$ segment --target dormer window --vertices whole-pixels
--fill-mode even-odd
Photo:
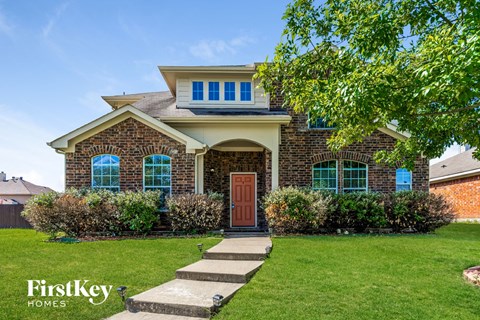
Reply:
[[[218,101],[220,96],[220,88],[219,83],[218,81],[214,82],[210,81],[212,82],[209,82],[209,100],[212,101]]]
[[[251,82],[241,82],[240,85],[240,95],[241,101],[251,101]]]
[[[235,101],[235,82],[225,82],[224,85],[224,100],[227,101]]]
[[[193,81],[192,84],[192,100],[197,101],[202,101],[203,99],[203,81]]]

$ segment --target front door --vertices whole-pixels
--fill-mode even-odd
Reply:
[[[232,227],[255,227],[256,205],[256,173],[231,173],[231,223]]]

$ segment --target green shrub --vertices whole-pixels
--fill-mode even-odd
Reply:
[[[159,192],[123,192],[115,193],[104,190],[75,189],[71,188],[62,193],[52,192],[34,196],[28,201],[23,212],[24,216],[37,231],[48,233],[53,239],[58,233],[62,232],[71,237],[81,237],[90,232],[116,232],[128,228],[139,233],[144,233],[149,231],[158,218],[156,213],[159,203]]]
[[[317,232],[323,224],[325,220],[327,211],[333,197],[324,193],[307,189],[301,189],[293,187],[277,188],[265,196],[263,200],[263,204],[267,220],[269,227],[274,228],[275,232],[280,234],[291,233],[308,233]]]
[[[223,195],[218,193],[212,193],[208,194],[187,194],[175,195],[166,200],[169,211],[168,216],[171,222],[172,228],[175,231],[185,231],[191,233],[204,233],[207,231],[219,228],[224,208],[223,199]]]
[[[402,191],[395,193],[389,194],[385,196],[386,215],[388,220],[389,226],[398,232],[404,229],[412,229],[419,232],[430,232],[442,226],[450,223],[455,217],[452,209],[448,202],[441,196],[432,193],[415,191]]]
[[[353,228],[358,232],[362,232],[367,228],[381,228],[387,226],[387,221],[384,210],[383,199],[381,195],[377,193],[354,192],[356,193],[348,193],[335,196],[335,198],[337,205],[335,209],[330,211],[327,221],[330,229],[343,228]]]
[[[119,214],[119,220],[123,222],[129,229],[139,233],[144,234],[151,230],[159,218],[157,212],[160,205],[160,191],[153,191],[137,192],[127,191],[115,194],[115,201]]]

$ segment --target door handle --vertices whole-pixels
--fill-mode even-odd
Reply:
[[[233,201],[231,207],[233,210],[235,207],[235,205]]]

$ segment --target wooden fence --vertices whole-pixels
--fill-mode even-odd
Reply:
[[[0,228],[31,228],[33,227],[20,215],[24,208],[23,204],[12,205],[4,204],[0,206]]]

